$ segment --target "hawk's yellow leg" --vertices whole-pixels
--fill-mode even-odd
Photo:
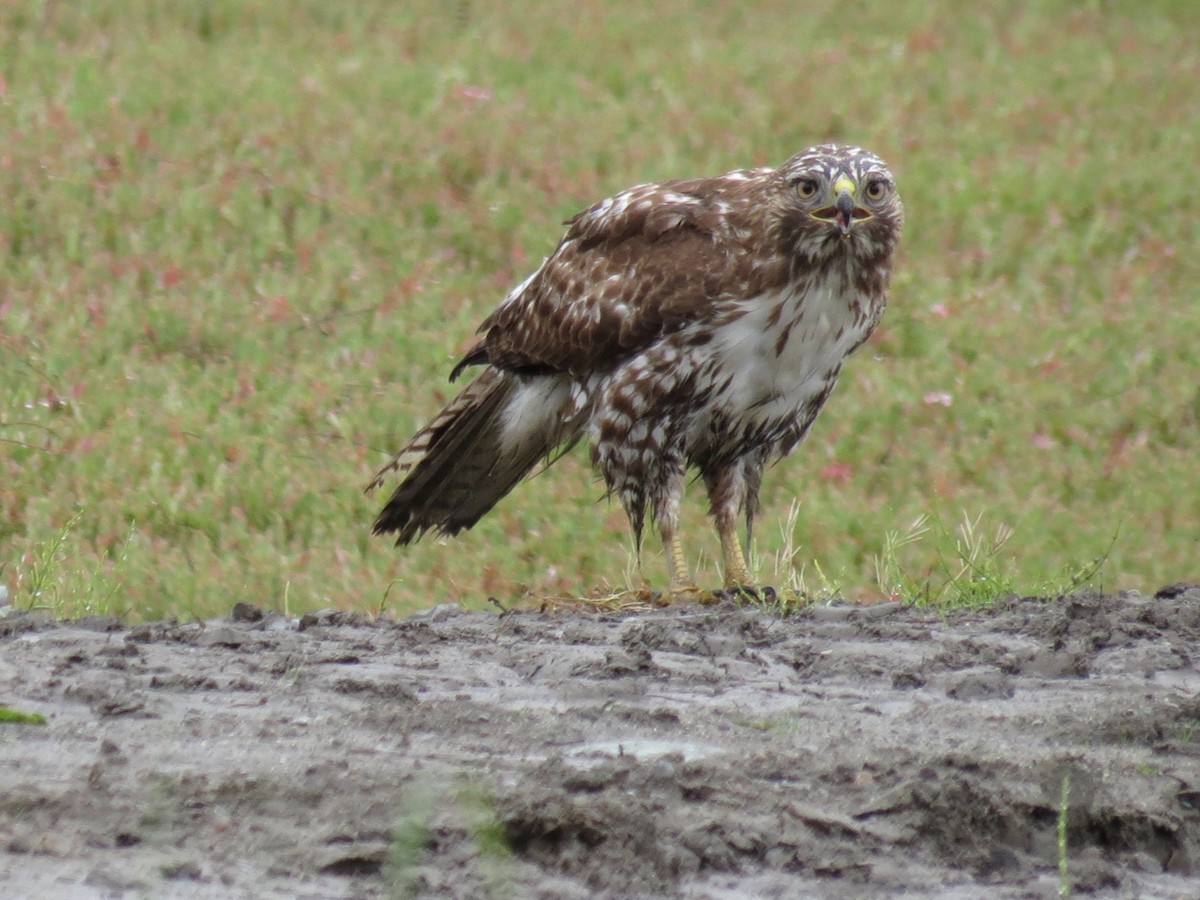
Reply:
[[[710,591],[703,591],[692,580],[686,560],[681,540],[676,529],[663,522],[661,529],[664,546],[670,568],[670,600],[675,601],[688,601],[706,604],[716,603],[719,599]]]
[[[752,585],[752,581],[737,532],[735,520],[729,515],[716,515],[716,525],[722,549],[726,588],[739,588]]]
[[[670,583],[673,590],[680,588],[696,588],[691,578],[680,538],[677,532],[672,529],[668,535],[664,535],[665,548],[669,559],[670,571]]]

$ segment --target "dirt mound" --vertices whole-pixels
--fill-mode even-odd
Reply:
[[[0,724],[0,869],[8,896],[125,897],[756,897],[795,896],[1054,897],[1060,888],[1059,823],[1065,786],[1068,875],[1074,890],[1104,897],[1194,897],[1200,873],[1200,588],[1177,584],[1155,595],[1083,593],[1056,600],[1012,600],[986,612],[943,615],[899,605],[814,607],[785,620],[746,606],[682,607],[632,614],[514,612],[501,616],[442,606],[395,623],[332,612],[291,620],[240,605],[226,621],[125,626],[106,620],[59,623],[32,612],[0,618],[0,704],[46,717],[47,724]]]

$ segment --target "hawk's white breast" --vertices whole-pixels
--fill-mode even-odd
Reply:
[[[713,406],[734,419],[749,424],[793,417],[826,389],[848,353],[863,339],[869,326],[856,314],[853,293],[835,281],[825,281],[803,292],[788,291],[768,294],[741,301],[747,313],[717,328],[712,341],[700,350],[715,364],[715,371],[733,376],[714,399]]]

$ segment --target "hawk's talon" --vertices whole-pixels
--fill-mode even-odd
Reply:
[[[723,592],[729,599],[735,602],[756,601],[759,599],[759,592],[753,585],[737,583],[727,585]]]

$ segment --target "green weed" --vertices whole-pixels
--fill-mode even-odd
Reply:
[[[123,542],[115,547],[110,560],[97,560],[84,553],[81,565],[74,533],[85,512],[80,510],[49,537],[35,544],[16,568],[17,596],[14,605],[19,608],[47,610],[57,617],[67,618],[88,615],[123,615],[122,592],[122,570],[137,530],[131,525]]]
[[[890,531],[885,535],[882,552],[875,560],[876,582],[885,597],[944,607],[978,606],[1011,595],[1056,597],[1085,586],[1090,586],[1102,568],[1116,539],[1115,531],[1107,551],[1083,563],[1064,567],[1060,574],[1029,583],[1021,582],[1019,575],[1019,561],[1004,551],[1016,533],[1012,527],[1000,522],[990,529],[984,525],[984,514],[980,512],[972,516],[964,512],[953,533],[947,529],[940,517],[919,516],[904,532]],[[922,572],[908,567],[915,558],[933,560]]]
[[[6,707],[0,707],[0,724],[21,724],[46,725],[46,718],[40,714],[34,713],[25,713]]]
[[[435,840],[435,820],[446,810],[441,808],[447,799],[455,827],[462,827],[475,851],[475,871],[484,886],[483,897],[498,899],[513,896],[511,869],[513,853],[489,792],[478,784],[463,781],[453,786],[443,785],[439,790],[430,785],[417,786],[410,794],[393,830],[385,875],[396,897],[416,896],[420,891],[418,867]],[[452,791],[450,797],[438,797],[440,791]]]
[[[416,896],[419,888],[417,868],[433,837],[434,798],[432,791],[425,789],[415,789],[410,795],[393,828],[387,861],[384,867],[384,874],[396,897]]]
[[[1070,788],[1070,774],[1065,774],[1062,781],[1060,801],[1057,820],[1057,842],[1059,877],[1059,896],[1063,898],[1070,898],[1072,894],[1072,887],[1069,870],[1068,837],[1068,823]]]
[[[1012,570],[1013,562],[1003,551],[1013,536],[1013,529],[1000,522],[990,533],[983,527],[983,513],[972,516],[964,513],[954,531],[950,533],[940,518],[918,517],[903,534],[889,531],[885,537],[883,553],[876,559],[876,578],[885,596],[942,606],[974,606],[1017,592]],[[903,550],[927,540],[932,544],[932,565],[916,577],[905,570],[901,558]]]

